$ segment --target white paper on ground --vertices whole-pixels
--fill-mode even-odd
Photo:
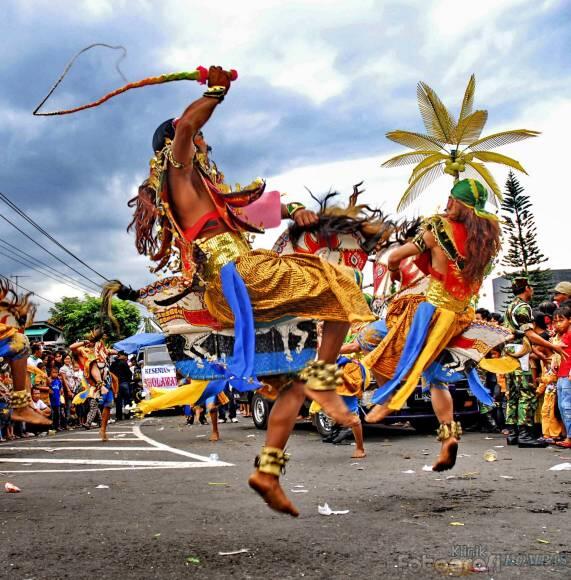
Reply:
[[[571,463],[567,462],[555,465],[548,470],[550,470],[554,471],[571,470]]]
[[[319,505],[318,506],[318,513],[321,515],[329,516],[330,515],[343,515],[349,513],[349,510],[332,510],[326,502],[323,506]]]

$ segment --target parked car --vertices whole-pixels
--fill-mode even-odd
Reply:
[[[435,431],[438,426],[438,421],[433,412],[429,393],[423,393],[420,384],[412,394],[403,408],[395,412],[382,422],[382,424],[391,424],[408,421],[418,432],[427,433]],[[480,410],[478,401],[470,391],[467,381],[461,381],[450,387],[454,405],[454,417],[461,422],[464,427],[472,426],[477,422]],[[265,429],[273,402],[257,393],[255,393],[252,400],[252,415],[255,426],[259,429]],[[332,425],[329,419],[324,413],[320,412],[312,416],[312,423],[321,435],[325,436],[330,433]],[[362,420],[371,404],[370,400],[373,394],[373,389],[369,389],[365,394],[360,405],[360,412]],[[310,402],[306,400],[300,410],[300,416],[308,419]]]

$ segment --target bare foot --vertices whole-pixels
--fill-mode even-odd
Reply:
[[[356,449],[352,455],[351,458],[357,459],[361,459],[366,457],[366,453],[364,449],[361,450],[357,449]]]
[[[260,495],[271,509],[298,518],[299,512],[290,500],[288,499],[280,485],[278,477],[258,471],[256,470],[250,477],[248,481],[250,487]]]
[[[108,434],[106,432],[100,431],[100,437],[102,442],[105,442],[109,440]]]
[[[433,470],[438,472],[451,469],[455,465],[458,448],[458,439],[451,437],[442,442],[441,450],[436,462],[433,466]]]
[[[382,405],[374,405],[372,409],[365,417],[365,421],[368,423],[377,423],[383,420],[393,412],[388,407],[387,403]]]
[[[19,409],[13,409],[11,417],[12,421],[19,422],[24,422],[32,424],[43,425],[49,426],[52,422],[49,418],[45,417],[36,411],[33,407],[29,406]]]
[[[334,391],[319,391],[305,388],[306,396],[315,401],[320,405],[326,415],[336,423],[344,427],[351,427],[359,425],[360,419],[354,414],[350,412],[339,395]]]
[[[220,438],[219,434],[217,433],[212,433],[209,438],[209,440],[214,442],[219,440]]]

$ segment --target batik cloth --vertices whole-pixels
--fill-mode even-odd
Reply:
[[[234,317],[223,293],[219,274],[222,267],[233,260],[238,273],[245,283],[251,302],[256,323],[270,322],[292,317],[329,321],[350,322],[371,322],[374,317],[354,279],[345,268],[337,267],[316,256],[299,254],[282,256],[268,250],[251,250],[241,234],[227,232],[205,240],[197,240],[197,244],[206,257],[203,270],[206,283],[205,302],[210,313],[227,327],[234,326]]]

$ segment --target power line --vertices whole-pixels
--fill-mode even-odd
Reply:
[[[83,283],[59,271],[49,264],[40,260],[18,248],[12,244],[4,240],[0,239],[0,249],[2,245],[8,247],[3,249],[14,251],[24,256],[24,260],[28,258],[43,268],[49,271],[57,274],[67,280],[70,284],[78,289],[91,292],[95,291],[99,292],[99,288],[93,290]]]
[[[56,305],[56,303],[55,302],[44,297],[26,288],[19,284],[18,283],[18,288],[20,288],[25,291],[30,293],[32,295],[52,304]],[[0,273],[0,277],[4,278],[5,279],[10,283],[10,279],[5,275]]]
[[[40,226],[37,223],[15,204],[4,194],[0,191],[0,199],[15,211],[29,223],[60,248],[79,262],[84,266],[107,282],[109,281],[107,278],[94,269],[59,242],[44,229]]]
[[[8,223],[23,235],[51,256],[83,278],[84,278],[97,287],[97,286],[101,286],[89,278],[84,274],[77,270],[73,267],[65,262],[42,245],[2,214],[0,214],[0,218],[4,219]]]
[[[54,280],[71,288],[80,290],[85,291],[84,289],[78,286],[74,286],[60,279],[59,279],[52,275],[44,272],[38,268],[16,257],[10,255],[4,252],[0,248],[0,254],[21,264],[38,272],[44,276],[46,276]]]

